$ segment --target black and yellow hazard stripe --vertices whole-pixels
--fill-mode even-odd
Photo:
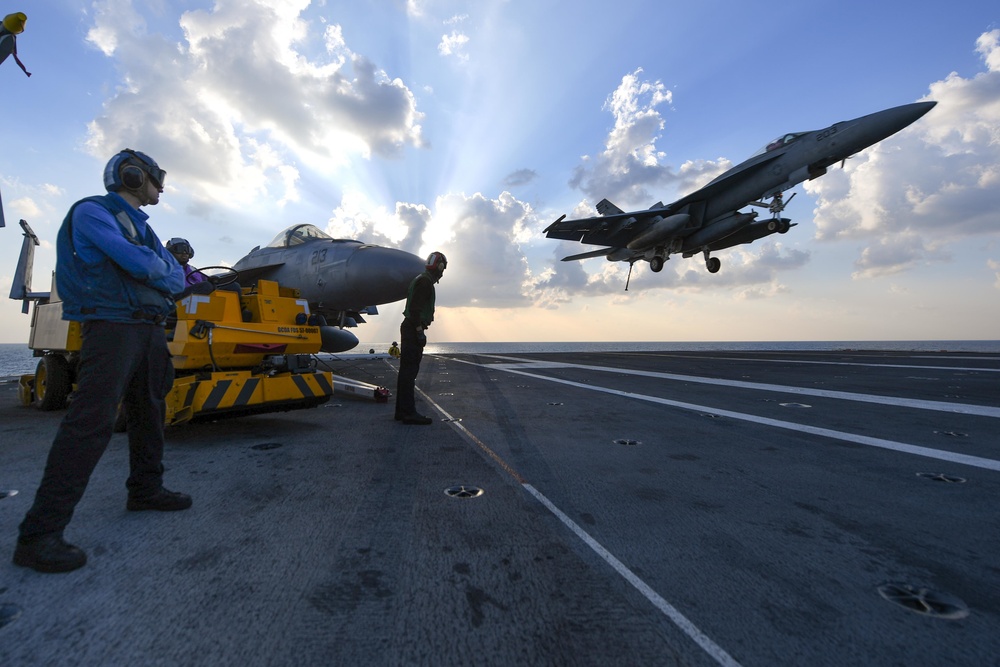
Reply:
[[[229,412],[250,413],[259,411],[263,412],[279,405],[284,409],[294,408],[301,401],[301,407],[311,407],[328,399],[334,392],[332,377],[328,371],[302,374],[283,374],[275,376],[252,375],[248,372],[234,372],[217,373],[193,383],[183,394],[183,398],[175,411],[188,413],[184,408],[190,408],[195,417],[206,413]]]

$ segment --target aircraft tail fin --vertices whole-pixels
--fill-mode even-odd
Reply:
[[[625,212],[607,199],[602,199],[596,206],[597,211],[603,216],[611,214],[621,214]]]
[[[20,225],[23,230],[24,237],[15,272],[12,280],[9,298],[23,301],[22,312],[28,314],[29,301],[48,298],[50,293],[37,293],[31,291],[32,273],[35,246],[40,245],[39,240],[26,221],[21,220]]]

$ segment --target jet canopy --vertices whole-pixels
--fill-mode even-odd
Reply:
[[[805,132],[800,132],[798,133],[790,133],[782,135],[770,142],[753,154],[753,157],[779,149],[792,143],[801,137],[809,133]]]
[[[319,240],[333,240],[333,238],[312,224],[298,224],[290,227],[278,234],[267,246],[274,248],[287,248]]]

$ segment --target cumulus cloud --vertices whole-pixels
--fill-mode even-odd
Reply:
[[[367,243],[397,247],[408,252],[416,253],[420,251],[424,232],[431,219],[431,212],[426,206],[398,202],[392,212],[371,202],[362,193],[355,191],[344,192],[340,206],[334,210],[327,224],[325,231],[335,238],[345,238],[361,240]]]
[[[439,292],[439,305],[457,307],[525,307],[533,304],[532,277],[522,245],[530,236],[529,227],[536,223],[536,215],[530,206],[504,191],[495,199],[477,193],[470,196],[454,193],[438,197],[432,209],[421,205],[398,202],[393,211],[375,205],[359,192],[346,192],[341,204],[332,214],[325,231],[335,237],[355,239],[399,248],[423,256],[435,250],[442,252],[450,259],[446,275],[447,289]]]
[[[16,220],[23,219],[32,223],[40,218],[57,216],[61,213],[51,204],[53,199],[62,195],[64,191],[60,187],[47,183],[35,186],[27,185],[10,178],[0,177],[0,181],[5,187],[17,184],[17,190],[26,194],[11,199],[3,204],[6,211],[7,227],[17,227]],[[61,221],[61,217],[57,218]]]
[[[297,158],[338,165],[353,157],[396,157],[408,146],[422,146],[421,120],[412,91],[398,78],[394,79],[368,59],[350,49],[338,25],[319,27],[300,18],[310,0],[249,0],[237,3],[219,0],[211,10],[188,11],[177,19],[184,38],[179,44],[163,34],[149,34],[139,6],[125,0],[98,1],[88,40],[117,63],[122,81],[89,127],[87,145],[93,155],[104,157],[129,144],[155,156],[171,175],[194,190],[212,191],[218,200],[220,187],[240,199],[267,193],[277,200],[296,201]]]
[[[17,217],[30,220],[39,217],[42,210],[33,199],[26,197],[21,197],[10,202],[9,207],[13,213],[14,211]]]
[[[987,69],[968,79],[954,73],[932,85],[925,99],[939,102],[935,108],[915,124],[848,161],[847,166],[805,185],[806,190],[817,197],[815,216],[818,240],[861,239],[868,242],[856,263],[856,279],[899,272],[929,261],[947,261],[951,257],[943,244],[963,238],[997,233],[996,212],[1000,207],[1000,29],[982,34],[975,44]]]
[[[668,187],[686,193],[700,188],[733,165],[729,159],[688,161],[675,169],[666,160],[666,154],[656,147],[666,123],[656,107],[672,102],[672,95],[662,82],[641,81],[641,68],[623,77],[621,84],[608,98],[605,107],[614,116],[615,122],[605,141],[603,152],[595,157],[584,156],[569,184],[589,196],[570,213],[570,218],[584,218],[596,215],[591,202],[607,197],[626,210],[647,207],[655,201],[650,190],[662,191]],[[615,295],[622,299],[626,282],[630,283],[628,295],[649,290],[668,289],[695,291],[722,287],[743,289],[750,299],[749,285],[756,297],[770,296],[784,290],[777,277],[780,272],[797,269],[809,261],[809,253],[772,244],[742,246],[726,251],[725,270],[709,277],[706,269],[677,257],[659,273],[653,273],[645,262],[636,262],[630,277],[628,264],[597,259],[580,262],[561,262],[562,257],[597,248],[564,242],[555,248],[553,256],[531,281],[531,294],[538,304],[552,309],[578,295]]]
[[[729,160],[686,162],[678,173],[665,160],[667,155],[656,147],[666,123],[657,107],[672,102],[672,92],[660,81],[643,81],[640,76],[644,70],[640,68],[623,77],[620,85],[607,99],[604,108],[612,113],[615,123],[605,142],[603,151],[595,156],[584,156],[569,182],[570,187],[579,189],[593,201],[607,198],[626,208],[646,208],[662,196],[650,194],[670,188],[701,186],[732,165]]]
[[[439,230],[447,230],[449,236],[439,241],[428,239],[427,250],[440,250],[449,258],[448,273],[449,288],[441,298],[443,304],[453,306],[496,307],[512,307],[529,306],[532,302],[528,294],[531,275],[521,243],[526,234],[526,227],[535,221],[535,215],[529,204],[518,200],[509,193],[503,192],[495,200],[478,193],[471,196],[455,194],[439,197],[436,203],[434,225]]]

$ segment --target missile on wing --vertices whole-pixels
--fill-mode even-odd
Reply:
[[[671,215],[665,218],[657,216],[642,234],[630,241],[626,247],[631,250],[640,250],[663,244],[668,241],[689,223],[692,218],[688,213]]]
[[[726,249],[737,245],[750,243],[776,233],[785,234],[794,224],[787,218],[774,219],[774,217],[752,222],[736,232],[710,244],[709,247],[711,251]]]
[[[737,232],[753,220],[757,216],[756,212],[736,213],[725,217],[718,221],[714,222],[685,238],[683,242],[683,253],[697,253],[705,246],[709,245]]]

